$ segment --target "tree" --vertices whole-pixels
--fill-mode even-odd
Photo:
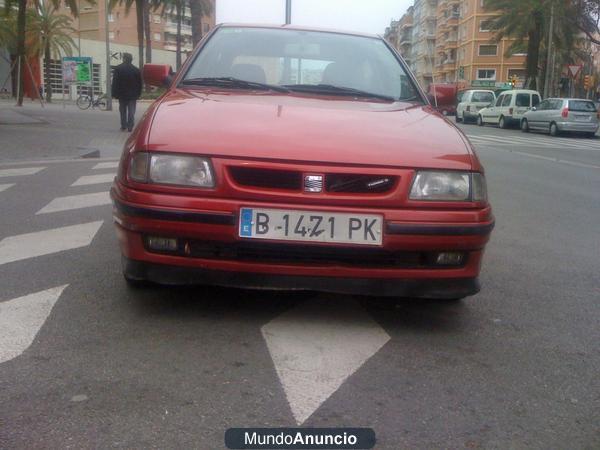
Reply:
[[[76,30],[71,26],[72,20],[68,15],[56,14],[56,8],[53,4],[48,5],[42,3],[35,9],[29,9],[27,16],[28,23],[26,40],[28,49],[28,54],[39,57],[43,54],[46,85],[46,101],[51,103],[52,90],[50,84],[50,67],[52,55],[58,56],[63,55],[71,55],[74,48],[77,47],[71,36]]]
[[[26,68],[25,64],[26,56],[26,22],[27,0],[8,0],[5,5],[6,11],[17,5],[17,34],[16,53],[19,63],[18,74],[19,72],[22,78]],[[69,7],[74,17],[78,17],[78,0],[64,0],[64,4]],[[17,95],[17,106],[22,106],[23,100],[23,82],[18,82],[19,88]],[[61,3],[61,0],[50,0],[50,3],[57,9]],[[95,0],[88,0],[89,3],[95,4]]]
[[[570,4],[577,13],[574,15],[567,18],[571,25],[573,25],[576,29],[585,34],[592,43],[600,45],[600,0],[570,0]]]
[[[138,43],[138,64],[141,69],[144,63],[144,20],[145,12],[147,9],[148,0],[110,0],[109,5],[109,9],[111,10],[118,5],[125,5],[125,15],[129,14],[132,6],[135,6]],[[149,32],[149,25],[148,30]]]
[[[189,0],[191,13],[192,37],[193,45],[196,46],[198,42],[202,39],[203,35],[202,22],[202,18],[209,15],[213,13],[214,9],[214,5],[212,0]]]
[[[163,14],[165,10],[170,14],[175,14],[176,30],[176,70],[180,69],[182,62],[181,54],[182,40],[182,34],[181,32],[185,9],[189,4],[189,0],[165,0],[163,3]]]
[[[527,47],[526,74],[525,86],[534,89],[538,89],[538,69],[540,53],[540,46],[542,41],[545,22],[546,6],[542,0],[485,0],[485,6],[487,10],[500,13],[497,17],[491,20],[490,26],[496,33],[494,38],[498,41],[506,37],[515,39],[507,50],[507,54],[513,54]]]

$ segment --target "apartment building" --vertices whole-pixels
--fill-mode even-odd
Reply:
[[[401,18],[400,20],[391,22],[390,27],[387,28],[384,36],[388,42],[396,48],[412,70],[412,62],[413,28],[413,7],[411,6]]]
[[[108,31],[110,42],[116,44],[138,46],[137,25],[137,16],[134,4],[128,13],[123,5],[118,5],[110,11],[108,18]],[[150,12],[150,34],[151,44],[153,49],[174,51],[176,49],[177,23],[175,11],[168,9],[160,9]],[[98,2],[94,4],[83,2],[80,8],[80,17],[73,20],[73,26],[77,31],[76,35],[78,39],[99,40],[104,41],[105,35],[105,2]],[[192,50],[193,46],[192,40],[191,15],[190,8],[186,7],[184,11],[181,29],[182,43],[182,51],[187,52]],[[213,13],[202,18],[203,33],[207,32],[215,26],[214,4],[213,0]],[[68,13],[67,7],[62,13]]]
[[[390,42],[410,61],[410,65],[421,85],[425,88],[431,83],[455,82],[462,86],[479,86],[503,87],[514,77],[518,78],[517,85],[522,84],[525,77],[525,66],[526,54],[518,52],[507,55],[513,39],[505,38],[496,43],[494,39],[494,32],[490,30],[490,20],[497,16],[497,12],[490,12],[484,8],[484,0],[415,0],[402,19],[392,22],[389,28]],[[404,22],[404,32],[411,28],[411,40],[403,39],[401,26]]]

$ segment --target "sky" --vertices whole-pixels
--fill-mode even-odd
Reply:
[[[392,19],[399,19],[411,4],[413,0],[292,0],[292,24],[364,32],[375,34],[383,34]],[[216,22],[267,23],[281,24],[285,22],[285,0],[216,0]]]

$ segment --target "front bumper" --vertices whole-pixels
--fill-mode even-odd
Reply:
[[[386,221],[382,250],[393,252],[417,252],[462,251],[467,256],[461,266],[444,267],[378,266],[362,262],[363,248],[341,245],[328,247],[357,253],[352,263],[333,263],[326,261],[287,260],[247,259],[223,256],[213,257],[205,252],[201,254],[172,254],[149,251],[144,238],[151,235],[189,240],[192,246],[199,244],[218,244],[221,249],[243,247],[249,240],[238,237],[238,215],[240,207],[249,205],[238,200],[216,200],[202,199],[190,206],[190,199],[152,194],[152,200],[144,201],[142,193],[116,185],[111,191],[116,229],[125,263],[125,275],[132,279],[143,279],[165,284],[187,284],[194,283],[269,289],[302,289],[361,294],[420,297],[453,298],[475,294],[480,289],[477,281],[484,247],[495,223],[490,208],[463,211],[431,210],[381,210]],[[303,209],[300,205],[262,204],[263,207]],[[359,212],[360,208],[334,207],[323,210],[341,210]],[[323,248],[323,244],[306,243],[307,248]]]
[[[123,258],[123,268],[126,278],[134,280],[146,280],[166,285],[192,285],[201,284],[227,287],[272,290],[311,290],[343,294],[394,297],[456,299],[476,294],[481,289],[477,278],[431,279],[404,280],[390,279],[359,278],[285,275],[247,272],[235,272],[183,266],[174,266],[144,262]]]

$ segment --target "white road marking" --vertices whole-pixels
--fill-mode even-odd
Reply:
[[[32,175],[42,171],[46,167],[28,167],[24,168],[20,168],[0,169],[0,177],[6,177],[21,176]]]
[[[48,165],[53,164],[76,163],[86,163],[104,161],[117,161],[120,159],[117,157],[108,157],[104,158],[94,158],[92,162],[92,160],[83,158],[79,159],[67,158],[69,159],[55,159],[33,160],[29,160],[25,163],[22,161],[18,161],[0,162],[0,167],[11,167],[34,164],[41,164]]]
[[[11,183],[7,184],[0,184],[0,192],[4,191],[15,185],[14,183]]]
[[[78,209],[83,208],[96,206],[107,205],[111,203],[110,195],[108,191],[102,192],[87,194],[75,195],[63,197],[59,197],[54,199],[44,207],[35,214],[41,214]]]
[[[95,170],[102,169],[108,169],[117,168],[119,164],[118,160],[113,162],[104,162],[96,164],[92,169],[97,169]]]
[[[78,186],[98,184],[105,183],[111,183],[115,177],[115,173],[109,173],[105,174],[91,175],[82,176],[70,186]]]
[[[96,221],[87,223],[13,236],[7,237],[0,241],[0,265],[12,262],[73,249],[89,245],[104,221]]]
[[[20,355],[30,346],[49,315],[57,300],[68,285],[63,285],[0,303],[0,363],[10,360]]]
[[[276,318],[262,327],[262,332],[296,422],[300,425],[356,371],[390,339],[389,335],[354,301],[340,303],[321,297],[302,304]]]
[[[595,151],[600,151],[600,144],[594,146],[595,141],[591,140],[576,141],[566,138],[550,138],[537,136],[528,138],[525,137],[521,138],[513,136],[509,136],[505,137],[501,136],[481,135],[467,135],[473,143],[487,144],[491,143],[495,145],[517,145],[533,147],[554,147],[557,149],[571,149]]]
[[[483,147],[479,150],[484,150],[495,151],[500,152],[511,153],[532,158],[539,159],[551,162],[573,166],[578,167],[596,169],[600,169],[600,166],[596,165],[583,163],[555,158],[536,154],[509,149],[505,150],[497,148],[489,147]]]

